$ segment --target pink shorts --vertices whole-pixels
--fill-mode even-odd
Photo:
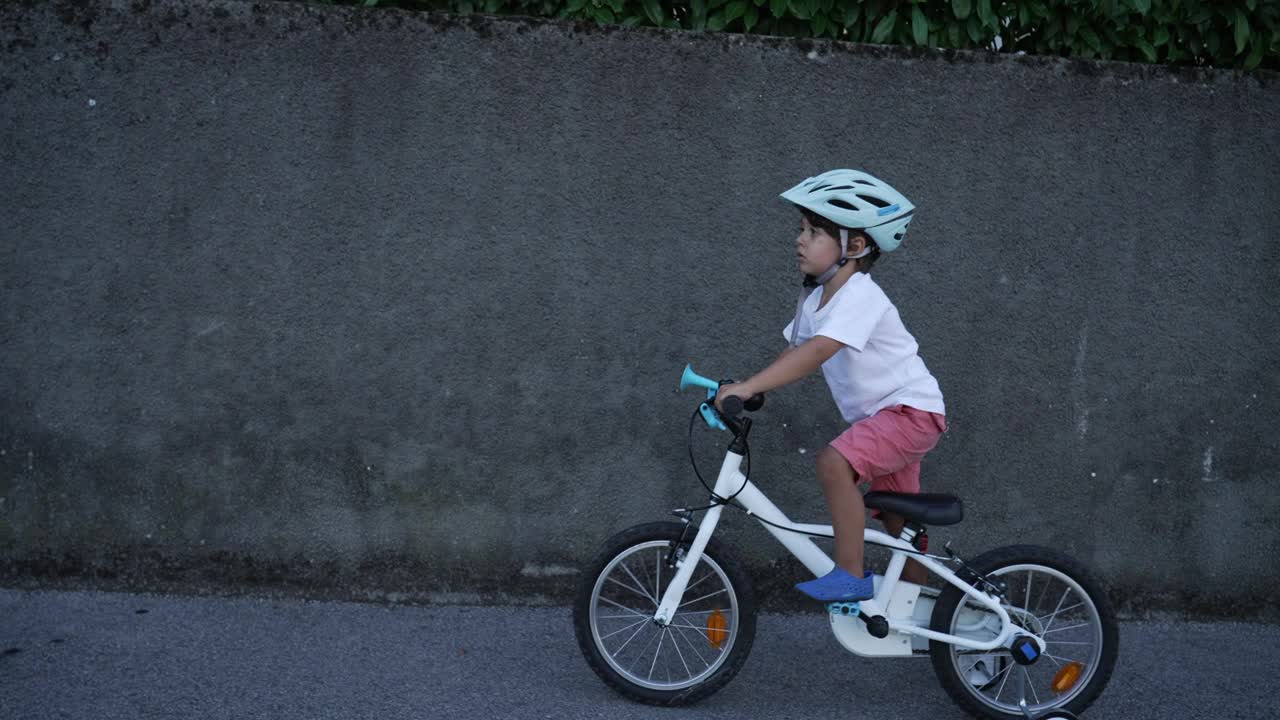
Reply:
[[[850,464],[858,476],[858,482],[870,481],[871,491],[885,491],[901,493],[920,493],[920,459],[934,447],[947,428],[945,416],[903,405],[897,405],[883,409],[871,417],[855,423],[830,443]]]

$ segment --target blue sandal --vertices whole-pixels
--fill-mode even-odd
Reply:
[[[873,573],[866,571],[862,578],[855,577],[837,565],[831,572],[817,579],[797,584],[796,588],[811,598],[823,602],[846,602],[868,600],[874,598],[874,588]]]

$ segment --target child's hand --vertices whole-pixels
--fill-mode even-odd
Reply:
[[[745,401],[755,394],[748,389],[745,383],[734,383],[720,386],[715,399],[715,406],[718,411],[723,411],[722,402],[725,397],[732,396],[736,396]]]

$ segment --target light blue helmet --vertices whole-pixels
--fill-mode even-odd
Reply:
[[[891,252],[898,248],[916,207],[904,196],[888,184],[865,172],[847,169],[837,169],[809,178],[781,194],[782,198],[811,211],[843,227],[865,231],[883,252]]]

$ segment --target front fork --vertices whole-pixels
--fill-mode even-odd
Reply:
[[[680,601],[724,510],[724,506],[718,504],[708,510],[699,527],[693,542],[682,558],[679,554],[679,540],[668,556],[668,560],[674,560],[677,572],[664,592],[654,616],[654,621],[664,627],[671,622],[680,605]],[[739,469],[744,456],[730,451],[725,457],[713,493],[720,497],[730,497],[737,488],[730,488],[735,477],[739,477]],[[687,528],[691,514],[681,514]]]

